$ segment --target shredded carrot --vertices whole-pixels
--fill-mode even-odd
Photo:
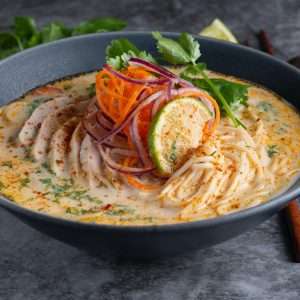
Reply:
[[[138,103],[142,92],[144,96],[148,96],[163,88],[167,89],[167,85],[163,86],[150,86],[132,83],[117,77],[108,70],[102,69],[96,76],[96,95],[99,106],[103,113],[109,117],[116,125],[120,124],[125,120],[127,116]],[[211,103],[215,112],[215,119],[207,122],[203,132],[203,139],[206,139],[216,128],[220,120],[220,111],[217,102],[209,95],[205,92],[200,90],[199,91],[187,92],[180,96],[190,96],[202,99],[205,99]],[[152,117],[152,108],[153,104],[149,104],[140,111],[137,116],[138,120],[138,131],[143,143],[147,148],[147,137]],[[154,77],[151,73],[141,67],[135,66],[128,66],[126,70],[120,71],[126,76],[131,78],[143,80],[150,79]],[[130,185],[137,189],[144,191],[153,191],[160,188],[159,184],[141,182],[136,176],[126,174],[125,176],[129,185]],[[128,126],[122,131],[127,136],[129,148],[134,148],[134,144],[131,138]],[[136,158],[129,157],[124,160],[124,166],[133,166],[136,162]]]
[[[146,95],[150,95],[162,87],[152,87],[144,85],[136,84],[125,81],[115,76],[107,70],[103,69],[96,75],[96,93],[98,102],[100,107],[103,112],[117,124],[119,124],[125,119],[128,114],[137,104],[137,103],[142,92]],[[128,68],[122,71],[123,74],[131,78],[138,79],[148,79],[153,78],[152,74],[141,67],[133,66],[128,66]],[[143,139],[145,139],[147,132],[147,128],[149,127],[150,119],[148,116],[149,107],[146,107],[140,112],[138,117],[139,119],[138,128]],[[123,130],[127,136],[130,144],[130,138],[128,128]]]

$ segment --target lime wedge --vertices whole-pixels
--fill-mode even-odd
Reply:
[[[238,43],[237,39],[235,37],[228,27],[220,20],[219,19],[215,19],[212,23],[203,29],[199,34],[203,36],[219,39],[235,43]]]
[[[170,175],[181,166],[190,150],[198,147],[202,143],[203,130],[206,123],[212,116],[206,106],[200,101],[191,97],[184,97],[173,100],[163,107],[155,116],[151,124],[148,136],[148,143],[150,155],[153,162],[161,174],[166,176]]]

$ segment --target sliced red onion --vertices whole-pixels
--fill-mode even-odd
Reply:
[[[130,157],[134,157],[138,158],[138,153],[136,151],[129,149],[114,148],[111,150],[111,154],[114,155],[114,154]]]
[[[165,68],[162,67],[139,58],[132,58],[129,60],[129,64],[132,65],[141,66],[155,73],[165,77],[165,78],[172,79],[177,79],[178,77],[178,76]]]
[[[105,134],[100,137],[98,136],[95,138],[99,144],[103,143],[105,141],[110,137],[115,135],[123,130],[130,122],[137,113],[146,106],[159,98],[163,93],[162,91],[159,91],[142,100],[139,103],[126,117],[121,124],[115,127],[109,132]]]
[[[167,69],[165,68],[149,62],[145,60],[138,58],[132,58],[129,60],[129,64],[132,65],[141,66],[147,69],[148,70],[160,75],[173,81],[174,84],[178,83],[186,87],[193,87],[193,84],[181,78]]]
[[[173,89],[172,89],[171,93],[172,97],[179,96],[186,93],[191,92],[197,92],[202,91],[195,87],[185,87],[187,88]],[[206,106],[213,115],[214,117],[215,115],[215,110],[211,102],[204,98],[201,98],[201,100]],[[205,91],[202,92],[206,93]]]
[[[166,83],[169,82],[169,79],[165,78],[151,79],[145,80],[139,79],[135,79],[127,76],[115,70],[108,65],[106,64],[104,64],[103,69],[105,69],[117,77],[125,81],[129,82],[133,84],[148,85],[161,85]]]
[[[129,129],[131,138],[137,151],[138,155],[144,166],[153,166],[152,162],[149,157],[139,133],[138,126],[138,114],[136,114],[133,119],[130,125]]]
[[[105,129],[108,131],[110,131],[112,130],[114,126],[112,121],[103,113],[99,111],[96,116],[97,118],[98,123]],[[117,135],[121,137],[126,138],[126,135],[124,133],[120,132]]]
[[[151,115],[152,119],[156,114],[158,111],[162,106],[167,99],[165,98],[167,97],[162,97],[164,96],[160,97],[157,101],[156,100],[152,107]]]
[[[110,153],[108,149],[106,149],[104,150],[102,146],[98,145],[98,148],[101,155],[104,161],[108,167],[121,173],[137,175],[140,175],[151,172],[155,169],[153,167],[143,168],[134,167],[130,167],[124,166],[116,162],[110,157]]]

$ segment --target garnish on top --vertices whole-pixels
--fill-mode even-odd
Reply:
[[[202,143],[214,132],[220,120],[220,107],[223,113],[230,118],[235,126],[244,126],[236,116],[234,112],[236,108],[247,103],[247,86],[222,79],[210,79],[207,74],[205,64],[198,62],[201,55],[199,43],[190,34],[182,33],[177,40],[164,37],[159,32],[154,32],[153,36],[156,41],[157,49],[160,55],[154,58],[150,53],[139,49],[127,39],[113,40],[106,48],[106,63],[96,76],[96,102],[92,102],[83,121],[84,128],[96,142],[102,157],[107,166],[126,177],[128,183],[136,188],[146,191],[155,189],[161,186],[158,182],[144,180],[143,175],[155,172],[161,176],[171,176],[184,162],[191,149],[197,148]],[[179,76],[158,64],[158,60],[170,65],[177,65],[185,67]]]

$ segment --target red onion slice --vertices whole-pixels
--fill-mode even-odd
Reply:
[[[131,138],[137,151],[138,155],[144,166],[153,166],[152,162],[149,157],[139,133],[138,126],[138,114],[136,114],[129,128]]]
[[[172,89],[171,93],[172,97],[180,96],[181,95],[190,92],[198,92],[200,91],[204,93],[208,93],[207,92],[199,89],[195,87],[185,87],[187,88],[173,89]],[[213,115],[215,118],[215,110],[213,106],[210,101],[206,100],[205,98],[201,98],[201,100]]]
[[[172,79],[177,79],[178,77],[178,76],[165,68],[162,67],[139,58],[132,58],[129,60],[129,64],[132,65],[141,66],[155,73],[165,77],[165,78]]]
[[[193,87],[193,84],[181,78],[167,69],[165,68],[149,62],[145,60],[138,58],[132,58],[128,61],[130,65],[141,66],[147,69],[148,70],[160,75],[173,81],[174,84],[177,83],[181,84],[182,86],[189,87]]]
[[[138,158],[138,153],[136,151],[129,149],[114,148],[111,150],[111,154],[113,155],[115,154],[124,156],[129,157],[133,157]]]
[[[115,135],[124,129],[130,122],[137,113],[146,106],[154,101],[155,101],[164,93],[161,91],[159,91],[142,100],[139,103],[127,116],[120,125],[119,125],[115,127],[109,132],[100,137],[98,136],[95,138],[99,144],[103,143],[105,141],[110,137]]]
[[[136,79],[129,77],[115,70],[108,65],[106,64],[104,64],[103,69],[107,70],[109,72],[119,78],[123,80],[133,84],[148,85],[161,85],[166,83],[169,82],[169,79],[165,78],[151,79],[148,80]]]
[[[121,173],[127,174],[140,175],[151,172],[155,169],[152,167],[145,168],[131,167],[124,166],[112,160],[112,159],[110,156],[109,150],[107,149],[104,150],[102,146],[98,145],[98,148],[101,155],[104,161],[108,167]]]

